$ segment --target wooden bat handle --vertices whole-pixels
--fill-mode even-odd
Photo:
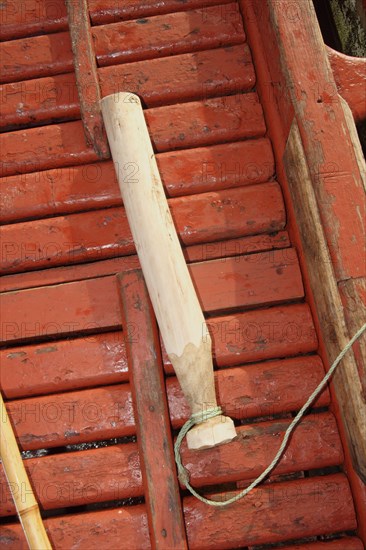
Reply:
[[[100,102],[110,147],[127,216],[151,300],[166,350],[174,368],[183,391],[193,413],[203,413],[206,409],[217,406],[215,390],[210,337],[208,333],[204,318],[181,248],[165,195],[139,97],[133,94],[120,92],[106,97]],[[215,445],[232,439],[237,435],[231,418],[219,416],[194,427],[186,436],[189,448],[201,448]]]

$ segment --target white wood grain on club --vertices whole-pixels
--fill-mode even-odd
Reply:
[[[207,330],[204,317],[184,258],[166,198],[139,98],[134,94],[121,92],[105,97],[101,102],[104,121],[126,212],[149,293],[165,347],[174,368],[183,391],[193,413],[199,413],[217,405],[215,391],[210,337]],[[186,436],[189,448],[204,448],[229,441],[237,435],[231,418],[218,416],[194,427]]]

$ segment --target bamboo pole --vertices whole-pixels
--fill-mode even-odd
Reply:
[[[0,393],[1,421],[0,446],[0,456],[16,509],[26,537],[30,550],[51,550],[52,548],[42,521],[37,501],[36,500],[25,469],[11,424],[6,409],[1,392]]]
[[[164,344],[192,413],[198,415],[217,406],[212,360],[211,341],[202,312],[181,248],[165,195],[140,101],[135,94],[121,92],[105,97],[101,102],[104,121],[127,216],[147,286]],[[221,415],[206,420],[189,431],[187,435],[188,448],[205,448],[232,440],[237,435],[231,418]]]

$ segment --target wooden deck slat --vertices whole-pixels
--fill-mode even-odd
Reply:
[[[138,325],[138,338],[127,337],[126,346],[129,362],[129,374],[136,421],[137,444],[140,458],[145,500],[147,508],[151,543],[154,549],[166,549],[187,550],[187,539],[183,519],[182,506],[175,464],[173,446],[158,333],[158,329],[141,269],[118,275],[120,299],[124,325]]]
[[[103,66],[202,50],[241,43],[246,39],[237,3],[232,3],[225,6],[221,5],[168,14],[130,21],[98,26],[91,29],[95,54],[99,66]],[[73,66],[70,36],[67,31],[51,34],[18,39],[0,43],[0,81],[4,83],[49,76],[73,71]],[[225,9],[231,17],[224,17]]]
[[[256,94],[249,93],[245,95],[237,95],[157,108],[146,110],[146,116],[155,149],[162,152],[172,149],[199,146],[263,135],[265,131],[263,116]],[[1,176],[8,176],[43,171],[35,176],[38,185],[44,179],[53,179],[57,183],[66,179],[82,178],[92,182],[100,177],[104,178],[104,167],[112,166],[111,162],[78,169],[78,165],[97,161],[97,155],[86,144],[81,121],[74,121],[18,131],[0,135],[0,139],[3,161],[1,165]],[[250,171],[250,162],[244,173],[254,183],[256,179],[256,173],[273,174],[273,157],[271,151],[263,154],[262,161],[255,160]],[[59,169],[50,175],[42,173],[45,169]],[[29,176],[17,176],[25,184]],[[195,122],[191,121],[191,116],[195,117]],[[112,169],[107,167],[107,174]]]
[[[38,458],[26,459],[24,463],[37,499],[43,510],[47,510],[87,504],[125,499],[143,496],[143,491],[138,450],[136,443],[126,443],[97,449],[70,452]],[[2,487],[1,516],[8,516],[16,513],[11,495],[8,488],[4,472],[1,467],[0,480],[0,486]]]
[[[255,76],[248,45],[242,45],[205,51],[102,68],[98,69],[102,96],[121,91],[129,90],[139,95],[146,107],[151,107],[187,101],[198,100],[251,90],[255,83]],[[75,77],[72,73],[0,85],[1,114],[4,125],[10,127],[37,122],[47,123],[53,120],[79,118],[79,105]]]
[[[121,205],[122,201],[112,162],[97,163],[6,177],[0,180],[2,195],[1,201],[2,223],[19,221],[29,218],[41,218],[61,214]],[[271,178],[274,172],[273,158],[269,140],[257,139],[238,142],[157,154],[157,160],[164,186],[168,195],[175,196],[191,194],[265,182]],[[28,189],[32,189],[31,196]]]
[[[182,461],[189,473],[191,486],[198,487],[205,485],[216,485],[221,483],[255,479],[270,464],[278,449],[290,420],[286,419],[281,421],[262,422],[249,426],[242,426],[237,428],[238,438],[231,443],[211,449],[203,450],[199,453],[192,451],[188,451],[186,444],[182,447]],[[342,464],[343,454],[335,419],[330,413],[311,415],[304,418],[295,431],[288,447],[279,464],[271,474],[275,475],[327,467]]]
[[[3,226],[0,230],[2,245],[2,265],[1,270],[2,274],[95,260],[135,253],[135,248],[124,208],[110,208],[110,209],[81,213]],[[286,221],[285,212],[280,186],[275,182],[270,183],[172,199],[169,203],[176,228],[181,241],[185,245],[204,243],[262,233],[283,230]]]
[[[103,96],[120,91],[128,90],[139,95],[145,105],[149,107],[207,98],[251,90],[255,84],[255,75],[249,48],[245,43],[241,45],[164,58],[156,59],[123,65],[99,68],[101,90]]]
[[[89,0],[89,7],[91,19],[94,25],[113,22],[121,20],[126,20],[173,12],[178,12],[196,8],[202,8],[203,17],[208,6],[221,4],[223,17],[229,17],[231,12],[224,4],[232,5],[230,0],[186,0],[183,2],[180,0],[166,0],[162,2],[159,0],[145,0],[142,2],[139,0],[129,0],[126,2],[112,4],[105,0]]]
[[[62,0],[26,0],[26,2],[19,2],[19,0],[6,0],[6,4],[1,11],[0,39],[5,40],[10,40],[20,37],[52,32],[56,32],[67,28],[67,18],[65,4]]]
[[[220,402],[229,416],[238,419],[242,419],[276,415],[281,413],[294,411],[301,407],[320,381],[324,375],[324,369],[319,357],[315,356],[292,358],[224,369],[215,373],[217,390]],[[167,380],[168,398],[173,427],[178,429],[189,417],[190,411],[176,378],[172,377]],[[325,390],[314,403],[318,406],[324,406],[328,404],[330,399],[328,390]]]
[[[69,32],[61,32],[52,34],[2,42],[0,46],[0,83],[6,83],[34,78],[72,72],[73,68],[72,53]]]
[[[4,275],[0,278],[0,291],[4,292],[70,282],[118,273],[126,270],[140,267],[137,257],[133,255],[125,257],[117,257],[113,259],[96,262],[80,264],[18,274]],[[288,235],[286,231],[279,231],[278,233],[257,235],[223,241],[194,245],[182,248],[187,262],[197,261],[196,262],[236,256],[286,248],[290,246]]]
[[[104,277],[59,285],[6,293],[1,297],[2,319],[2,342],[25,341],[42,337],[60,336],[67,334],[111,329],[120,326],[119,309],[115,302],[116,282],[113,276]],[[290,300],[298,299],[304,295],[298,264],[293,252],[286,251],[275,251],[245,256],[194,264],[190,264],[189,269],[204,311],[209,312],[231,310],[235,308],[257,305],[274,304],[285,299]],[[309,329],[310,319],[301,318],[305,326],[286,324],[286,316],[288,308],[284,307],[281,319],[271,321],[273,327],[280,326],[283,332],[279,337],[285,342],[290,339],[307,342],[310,336],[303,331]],[[249,325],[248,337],[253,339],[250,343],[264,350],[268,341],[263,333],[264,323],[260,327],[254,326],[254,332]],[[240,320],[222,320],[230,328],[231,334],[235,330],[241,330]],[[252,315],[257,322],[256,312],[249,312],[238,316]],[[291,286],[286,277],[281,276],[287,272],[290,277]],[[211,330],[215,331],[220,329],[213,323]],[[262,285],[266,285],[266,292],[260,292]],[[269,317],[273,310],[268,310]],[[302,312],[304,306],[299,306]],[[273,334],[267,334],[271,339]],[[267,314],[263,313],[264,320]]]
[[[136,443],[128,443],[102,448],[29,459],[24,463],[36,493],[36,497],[43,509],[55,509],[97,502],[135,497],[143,494],[138,448]],[[198,486],[241,480],[249,480],[260,474],[272,459],[288,425],[288,420],[263,422],[250,426],[241,426],[237,428],[239,436],[238,440],[227,445],[197,453],[187,451],[186,446],[182,447],[182,458],[190,473],[191,484]],[[307,416],[298,426],[285,454],[275,471],[273,475],[336,465],[342,463],[342,449],[334,417],[329,413]],[[3,488],[1,504],[1,516],[7,516],[15,513],[14,505],[2,470],[0,476],[0,484]],[[303,442],[305,437],[307,442],[305,448]]]
[[[230,549],[234,547],[277,542],[290,539],[354,529],[356,525],[356,521],[352,504],[352,498],[347,479],[343,474],[305,479],[299,481],[278,483],[253,490],[251,495],[226,509],[209,507],[190,496],[185,501],[185,522],[191,526],[188,532],[189,546],[191,550]]]
[[[223,6],[214,6],[190,11],[173,13],[125,22],[117,23],[95,27],[92,31],[97,62],[100,67],[167,56],[237,44],[245,42],[245,34],[239,8],[237,3],[231,3],[225,7],[231,13],[231,17],[223,18]]]
[[[7,40],[46,33],[50,33],[67,30],[67,16],[64,0],[26,0],[26,3],[19,3],[19,0],[7,0],[6,8],[1,11],[0,39]],[[231,3],[231,0],[186,0],[182,2],[178,0],[165,0],[162,4],[161,0],[143,0],[129,0],[125,2],[116,2],[112,3],[101,0],[89,0],[88,2],[91,19],[94,25],[122,20],[140,18],[172,12],[184,11],[192,9],[203,8],[213,5]],[[223,16],[229,17],[231,12],[223,7]]]
[[[38,128],[32,128],[21,131],[10,132],[5,134],[0,134],[0,145],[3,160],[0,164],[0,177],[8,176],[70,166],[81,165],[97,161],[97,157],[92,148],[87,147],[81,121],[75,121],[62,124],[55,124]]]
[[[30,450],[55,447],[134,435],[136,433],[131,392],[128,383],[12,401],[6,405],[22,450]],[[219,402],[230,416],[237,419],[246,419],[294,411],[299,409],[324,376],[323,368],[321,362],[302,358],[300,362],[292,359],[250,366],[244,366],[215,372]],[[189,410],[175,378],[167,380],[167,393],[171,420],[174,427],[178,428],[188,419]],[[329,394],[325,390],[317,402],[317,406],[323,406],[329,403]],[[268,388],[269,378],[272,384]]]
[[[237,305],[249,307],[274,304],[289,300],[301,299],[304,295],[300,270],[294,249],[285,249],[285,251],[275,251],[268,253],[250,255],[240,258],[235,257],[194,264],[190,265],[190,271],[198,292],[200,302],[205,312],[221,311],[237,307]]]
[[[35,289],[9,293],[1,296],[2,323],[2,342],[28,341],[40,338],[70,336],[74,333],[85,333],[118,328],[121,326],[121,314],[117,296],[116,280],[114,276],[106,277]]]
[[[252,495],[231,507],[212,509],[192,498],[185,499],[185,520],[189,527],[189,548],[196,549],[210,549],[221,550],[253,544],[286,540],[354,529],[356,525],[352,504],[352,499],[347,480],[342,474],[278,483],[255,490]],[[119,548],[122,540],[126,548],[133,550],[143,550],[149,548],[145,506],[139,505],[102,511],[46,519],[45,524],[50,533],[51,540],[56,550],[77,547],[82,550],[89,550],[95,546],[101,547],[101,535],[108,536],[108,548]],[[8,550],[27,550],[19,523],[4,526],[2,536]]]
[[[6,398],[30,397],[36,395],[45,395],[58,392],[124,382],[128,380],[128,367],[124,339],[122,331],[105,333],[48,343],[21,346],[11,350],[0,350],[0,369],[1,391]]]
[[[281,547],[281,550],[347,550],[365,550],[362,542],[359,538],[355,537],[342,537],[338,539],[321,542],[307,543],[301,544],[301,543],[288,546]]]
[[[128,366],[126,360],[122,331],[109,333],[40,344],[22,345],[0,352],[1,362],[1,389],[7,399],[26,397],[80,389],[120,382],[128,381]],[[291,359],[294,370],[294,377],[300,376],[302,368],[308,373],[314,367],[316,372],[321,372],[322,366],[318,359],[312,357],[306,358],[302,357]],[[216,363],[222,363],[224,367],[235,363],[236,353],[225,357],[226,364],[220,358],[220,346],[216,352]],[[126,331],[132,339],[138,335],[135,325],[128,325]],[[220,337],[230,340],[230,331],[222,334],[217,333],[214,342],[215,346]],[[282,370],[277,371],[272,375],[272,363],[268,375],[272,378],[276,375],[281,376]],[[179,393],[172,393],[171,398],[181,400],[183,396]],[[164,366],[169,373],[173,372],[170,364]],[[93,357],[92,363],[88,357]],[[295,353],[295,348],[290,350]],[[269,399],[270,404],[274,399]]]
[[[61,550],[77,548],[81,550],[91,550],[91,548],[120,548],[122,542],[128,550],[151,550],[146,510],[145,505],[137,505],[135,506],[122,506],[108,510],[63,516],[45,520],[45,525],[50,535],[52,546],[55,550]],[[5,549],[10,550],[29,550],[20,523],[3,526],[0,536],[0,542],[4,541]]]
[[[252,311],[241,312],[211,317],[206,321],[211,335],[214,340],[213,352],[215,361],[219,367],[242,363],[313,352],[317,350],[318,342],[309,307],[305,304],[296,304]],[[164,362],[167,372],[172,372],[172,367],[168,357],[164,353]]]

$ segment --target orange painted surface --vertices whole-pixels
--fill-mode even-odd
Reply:
[[[26,460],[25,464],[27,471],[32,478],[36,497],[41,504],[43,509],[54,509],[82,505],[86,503],[100,502],[135,497],[143,495],[143,491],[138,450],[136,443],[124,443],[119,445],[90,450],[76,451]],[[0,511],[2,517],[15,514],[14,505],[3,472],[1,472],[0,483],[3,490]]]
[[[136,442],[114,446],[26,460],[27,471],[31,474],[38,499],[44,509],[53,509],[78,505],[88,502],[102,502],[143,495],[143,490],[138,449]],[[203,451],[197,460],[196,453],[187,452],[186,446],[182,446],[182,458],[190,473],[193,485],[199,487],[212,484],[252,479],[262,471],[276,451],[277,443],[276,439],[282,438],[289,420],[262,422],[255,425],[242,426],[238,429],[239,439],[230,444],[213,449]],[[334,418],[328,413],[308,417],[300,427],[290,444],[282,464],[274,471],[274,475],[339,464],[342,462],[342,451]],[[14,513],[14,508],[9,491],[5,489],[2,496],[1,515],[5,517]],[[0,480],[1,486],[7,487],[2,473]],[[304,450],[302,443],[304,436],[308,443]],[[97,476],[91,476],[89,471],[98,472]],[[321,442],[326,439],[326,446]],[[161,490],[161,483],[156,485]]]
[[[282,550],[343,550],[347,548],[347,550],[363,550],[364,546],[361,540],[355,537],[341,537],[340,539],[332,540],[321,542],[317,542],[305,544],[296,544],[282,547]]]
[[[328,55],[340,95],[346,100],[350,107],[356,121],[359,122],[366,118],[366,63],[364,58],[360,58],[348,56],[334,50],[328,47],[327,50]]]
[[[121,331],[93,335],[84,337],[30,345],[23,345],[14,349],[0,350],[0,368],[1,390],[8,399],[53,393],[127,381],[128,377],[128,366],[123,335]]]
[[[52,268],[46,270],[34,271],[9,275],[3,275],[0,279],[0,290],[4,292],[68,282],[84,279],[90,279],[95,277],[116,274],[123,271],[140,267],[136,255],[117,257],[109,260]],[[182,248],[187,262],[198,262],[214,259],[225,258],[258,252],[267,252],[272,250],[288,248],[290,244],[286,231],[280,231],[274,235],[268,234],[257,235],[216,242],[194,245]]]
[[[222,550],[240,546],[252,545],[310,536],[320,530],[325,533],[335,530],[343,530],[355,527],[355,517],[350,513],[351,497],[346,477],[340,474],[335,476],[313,478],[264,486],[253,490],[251,497],[240,501],[229,508],[211,508],[192,497],[184,499],[184,510],[186,523],[191,526],[188,535],[189,547],[193,550],[201,548]],[[230,529],[230,537],[227,536],[227,530],[222,528],[223,524]],[[314,506],[314,493],[317,497],[317,507]],[[322,510],[320,515],[317,510]]]
[[[124,209],[120,208],[108,209],[43,219],[35,222],[26,222],[4,226],[1,230],[2,250],[2,273],[18,272],[47,267],[126,255],[134,253],[135,249]],[[170,205],[173,218],[182,243],[189,245],[256,234],[284,229],[285,215],[282,205],[282,198],[278,184],[271,183],[255,187],[248,187],[198,195],[171,200]],[[244,226],[241,219],[245,214],[247,221]]]
[[[237,3],[227,4],[226,8],[232,17],[223,17],[223,6],[215,6],[179,13],[170,13],[165,15],[106,25],[95,28],[92,33],[97,61],[99,66],[105,66],[166,56],[214,48],[242,43],[245,39],[242,21]]]
[[[1,83],[13,82],[50,75],[72,72],[73,68],[72,54],[69,33],[64,32],[46,36],[39,36],[17,40],[12,40],[0,43],[0,79]]]
[[[219,401],[227,414],[237,419],[243,419],[265,417],[282,413],[287,413],[299,408],[303,402],[304,396],[310,394],[316,387],[324,375],[322,364],[316,356],[310,356],[306,358],[292,358],[248,365],[240,365],[234,368],[226,368],[231,364],[235,364],[235,354],[226,362],[223,369],[215,373]],[[189,409],[176,378],[167,378],[167,384],[168,398],[172,421],[174,428],[180,427],[189,417]],[[316,406],[326,406],[329,402],[329,394],[326,389],[319,397]],[[264,383],[269,380],[272,384]]]
[[[251,90],[255,83],[255,76],[248,47],[244,44],[236,46],[181,55],[172,61],[171,57],[155,59],[128,64],[101,68],[99,74],[102,94],[106,95],[127,89],[139,95],[146,106],[151,107],[177,102],[198,100]],[[42,121],[44,123],[62,119],[79,118],[78,100],[75,77],[72,73],[7,84],[0,86],[1,114],[4,125],[11,127]],[[199,79],[197,77],[197,66],[201,67]]]
[[[237,545],[258,544],[270,540],[271,535],[280,540],[311,535],[318,530],[323,530],[329,533],[333,529],[353,529],[355,524],[354,516],[347,511],[351,501],[346,478],[342,475],[332,475],[328,481],[323,477],[319,477],[293,482],[284,482],[256,490],[251,499],[242,502],[230,510],[216,509],[207,514],[205,507],[191,498],[185,499],[184,504],[186,522],[190,524],[189,548],[230,548],[222,525],[227,525],[231,534],[231,542]],[[141,504],[128,509],[120,508],[71,516],[65,523],[65,516],[46,520],[45,525],[49,529],[51,540],[56,547],[69,548],[76,544],[84,550],[100,543],[100,533],[109,533],[109,543],[117,548],[122,537],[126,545],[143,549],[149,548],[145,510]],[[25,550],[20,526],[10,526],[4,528],[4,535],[8,540],[9,548]],[[301,521],[294,521],[300,505],[304,513]],[[283,516],[289,518],[281,531],[278,526],[279,522],[283,523]],[[334,508],[327,506],[331,500],[336,502]],[[314,508],[314,493],[317,497],[317,506]],[[336,498],[343,493],[344,499]],[[331,512],[336,508],[337,516]],[[324,515],[318,512],[324,509]],[[337,517],[341,518],[337,524]],[[259,507],[262,513],[257,512]]]
[[[1,179],[0,183],[3,191],[1,202],[3,222],[14,221],[30,218],[42,218],[47,216],[121,205],[122,201],[112,162],[100,162],[92,164],[88,164],[6,177]],[[270,179],[274,172],[273,158],[269,141],[264,139],[256,139],[235,143],[231,143],[158,154],[157,160],[167,195],[178,196],[260,183]],[[33,188],[32,196],[26,191],[29,187]]]

